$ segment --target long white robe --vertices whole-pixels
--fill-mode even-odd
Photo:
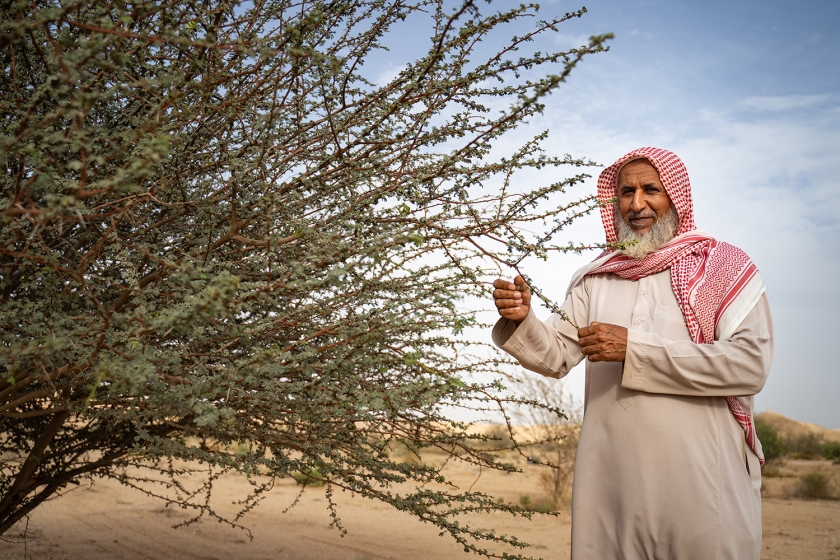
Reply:
[[[767,296],[763,295],[730,337],[711,344],[693,343],[672,290],[669,269],[633,282],[608,273],[588,276],[574,287],[562,308],[579,327],[597,321],[629,328],[625,363],[586,362],[585,410],[576,463],[572,510],[572,560],[647,559],[759,559],[761,546],[760,466],[758,458],[746,445],[743,430],[730,412],[724,396],[743,396],[752,416],[752,396],[763,388],[773,356],[773,327]],[[583,359],[575,328],[555,315],[541,323],[532,312],[520,325],[502,318],[493,329],[493,341],[528,369],[550,377],[562,378]]]

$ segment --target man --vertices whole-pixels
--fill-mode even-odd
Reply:
[[[602,172],[597,186],[607,243],[624,249],[608,252],[575,274],[562,307],[569,321],[555,314],[542,324],[531,310],[531,295],[523,278],[496,281],[494,295],[501,318],[493,330],[494,342],[530,370],[559,379],[586,357],[586,392],[573,489],[572,522],[572,560],[641,559],[759,559],[761,546],[760,465],[764,459],[753,427],[753,395],[763,388],[773,357],[773,327],[763,283],[752,261],[740,250],[695,229],[689,179],[682,161],[673,152],[643,147],[624,156]]]

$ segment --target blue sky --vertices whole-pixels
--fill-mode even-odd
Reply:
[[[570,81],[548,99],[543,117],[524,126],[520,135],[503,140],[513,145],[546,128],[551,132],[546,147],[550,153],[586,156],[606,165],[637,146],[657,146],[675,151],[687,164],[693,188],[697,227],[744,249],[754,259],[765,281],[776,325],[776,358],[765,389],[756,398],[757,410],[771,409],[800,420],[840,429],[840,276],[840,32],[840,1],[796,2],[635,1],[599,0],[587,2],[588,15],[562,25],[558,34],[543,38],[537,49],[561,49],[584,44],[591,34],[615,32],[610,52],[592,56],[573,72]],[[594,256],[562,257],[530,265],[529,271],[555,299],[560,299],[573,272]],[[416,34],[402,36],[389,55],[378,62],[383,72],[393,72],[425,35],[419,28]],[[593,214],[567,232],[576,241],[602,240],[600,219]],[[541,3],[541,17],[577,10],[581,4],[549,0]],[[567,382],[572,392],[582,398],[584,373],[580,367],[571,373]],[[494,2],[488,9],[501,9],[519,2]],[[595,178],[585,187],[594,193]]]

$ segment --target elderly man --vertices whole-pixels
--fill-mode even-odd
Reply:
[[[601,173],[597,188],[608,245],[624,247],[604,254],[574,275],[562,308],[569,321],[556,314],[541,323],[531,310],[531,294],[522,278],[496,281],[494,295],[501,318],[493,330],[494,342],[533,372],[560,378],[587,356],[584,414],[575,470],[572,512],[572,559],[759,559],[761,546],[760,465],[764,461],[753,423],[753,395],[763,388],[771,363],[773,350],[771,315],[762,280],[750,259],[739,249],[695,229],[689,179],[682,161],[673,152],[643,147],[624,156]]]

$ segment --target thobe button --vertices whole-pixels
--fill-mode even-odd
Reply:
[[[642,324],[642,320],[638,320],[634,323],[638,326]]]
[[[643,290],[641,293],[642,296],[647,296],[647,291]]]

